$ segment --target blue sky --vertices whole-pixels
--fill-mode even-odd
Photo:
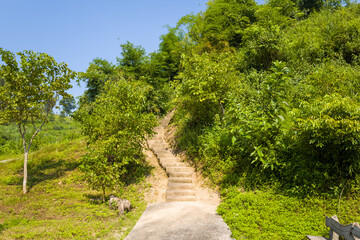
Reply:
[[[57,62],[66,62],[73,71],[86,71],[88,65],[94,58],[98,57],[115,62],[121,51],[120,44],[130,41],[136,45],[144,46],[148,54],[158,49],[160,35],[167,32],[165,25],[175,26],[181,17],[191,13],[196,13],[206,9],[206,0],[100,0],[0,0],[1,11],[0,18],[1,33],[0,38],[0,47],[15,52],[26,50],[32,50],[38,52],[44,52],[54,57]],[[76,86],[69,92],[76,97],[82,94],[85,88],[84,83],[80,88]]]

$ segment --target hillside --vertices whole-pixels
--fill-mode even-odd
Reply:
[[[135,223],[146,206],[143,193],[149,187],[143,180],[138,183],[130,184],[113,193],[128,199],[132,202],[133,210],[119,218],[118,211],[110,209],[107,202],[103,203],[99,192],[91,189],[84,179],[83,174],[78,167],[83,163],[82,156],[87,152],[84,138],[79,133],[79,128],[69,118],[60,120],[57,115],[55,121],[49,123],[40,137],[43,142],[46,138],[49,143],[40,144],[29,158],[29,192],[25,195],[21,192],[23,163],[21,154],[10,155],[12,154],[0,155],[0,159],[15,158],[16,160],[5,162],[0,162],[0,239],[94,239],[98,238],[105,239],[123,239]],[[50,139],[57,137],[57,141],[51,141]],[[19,151],[14,148],[14,152]]]

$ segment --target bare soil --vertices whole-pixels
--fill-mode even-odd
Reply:
[[[166,193],[168,177],[167,176],[164,169],[160,167],[159,163],[158,165],[158,160],[154,153],[148,149],[147,149],[145,150],[144,150],[146,157],[147,162],[154,168],[151,175],[147,177],[146,182],[150,184],[151,184],[151,186],[147,192],[145,194],[145,201],[149,204],[165,202],[166,200]]]

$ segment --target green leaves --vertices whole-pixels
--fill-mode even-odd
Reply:
[[[124,44],[121,44],[122,51],[121,56],[122,54],[122,58],[117,58],[117,60],[120,66],[125,72],[126,73],[134,75],[138,80],[143,75],[145,63],[146,63],[148,59],[144,48],[140,46],[136,46],[128,41]]]
[[[17,54],[20,58],[19,64],[16,60],[14,53],[0,49],[2,61],[6,64],[1,66],[0,74],[0,79],[3,79],[4,83],[0,88],[0,116],[0,121],[4,122],[8,121],[11,122],[21,123],[31,118],[45,120],[48,112],[54,107],[57,99],[61,96],[69,96],[65,91],[71,87],[70,82],[77,74],[66,67],[68,66],[65,63],[57,64],[53,58],[44,53],[40,54],[34,52],[28,51],[21,52]]]
[[[237,73],[233,65],[234,58],[234,54],[230,52],[223,52],[219,53],[204,53],[200,55],[195,54],[190,57],[184,57],[182,64],[183,64],[184,70],[183,75],[184,79],[179,92],[185,97],[181,100],[184,102],[185,106],[191,113],[193,118],[199,121],[210,121],[214,119],[215,114],[223,114],[226,96],[236,78]]]
[[[352,176],[353,169],[360,169],[359,162],[360,152],[359,154],[360,144],[360,109],[358,103],[349,98],[344,98],[338,95],[325,96],[323,100],[318,100],[312,104],[304,105],[301,116],[298,118],[297,123],[298,132],[297,136],[299,141],[297,147],[300,147],[309,160],[320,162],[332,165],[332,174],[343,176]]]
[[[116,67],[112,64],[105,60],[104,59],[96,58],[90,64],[86,72],[84,73],[80,73],[79,75],[80,79],[86,82],[87,89],[85,93],[87,100],[91,102],[94,101],[96,96],[100,93],[105,82],[113,78],[116,72]]]
[[[243,30],[251,24],[255,19],[254,13],[257,7],[255,1],[250,0],[242,1],[216,0],[209,2],[208,7],[205,13],[204,12],[203,27],[201,33],[204,41],[210,43],[212,47],[219,48],[221,49],[227,43],[234,47],[238,47],[242,42]]]
[[[128,171],[141,163],[143,159],[142,154],[142,145],[145,140],[145,136],[151,134],[156,121],[155,115],[145,112],[145,105],[146,95],[149,87],[140,82],[128,81],[121,77],[106,82],[101,93],[96,97],[95,101],[87,104],[83,104],[74,114],[74,118],[81,123],[82,132],[88,137],[88,145],[90,153],[84,156],[84,162],[82,168],[85,173],[85,177],[93,188],[101,190],[105,193],[105,188],[110,189],[119,188],[127,178]]]

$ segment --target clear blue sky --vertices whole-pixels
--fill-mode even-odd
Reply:
[[[47,53],[55,58],[57,62],[66,62],[73,71],[85,71],[93,58],[100,57],[115,63],[116,57],[120,56],[120,44],[130,41],[136,45],[142,45],[148,53],[157,50],[160,42],[159,37],[167,31],[165,25],[175,26],[178,20],[183,16],[205,10],[207,0],[75,0],[0,0],[1,11],[0,16],[1,29],[0,42],[0,47],[13,52],[28,50]],[[69,92],[76,97],[83,93],[85,87],[83,83],[81,88],[75,86]]]

